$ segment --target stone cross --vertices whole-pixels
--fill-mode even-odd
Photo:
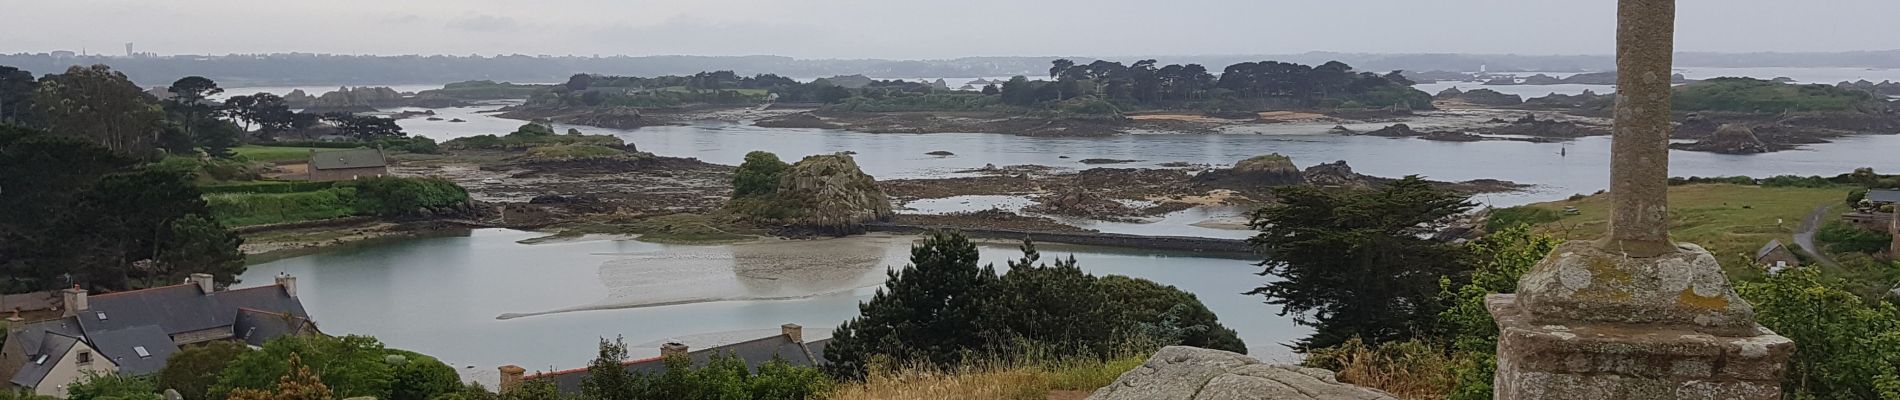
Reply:
[[[1652,257],[1674,251],[1668,236],[1667,186],[1668,172],[1668,142],[1672,129],[1671,86],[1676,0],[1619,0],[1617,46],[1618,85],[1612,151],[1610,195],[1612,199],[1610,234],[1602,244],[1606,250],[1625,252],[1638,257]]]
[[[1486,305],[1500,329],[1494,394],[1499,399],[1780,399],[1784,368],[1794,351],[1794,343],[1755,323],[1753,307],[1737,295],[1716,258],[1700,246],[1672,243],[1668,237],[1667,200],[1668,139],[1672,130],[1671,85],[1675,0],[1618,0],[1618,82],[1611,169],[1612,216],[1610,234],[1596,243],[1575,241],[1563,244],[1522,277],[1516,293],[1487,296]]]

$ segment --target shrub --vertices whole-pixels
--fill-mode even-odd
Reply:
[[[158,389],[169,389],[178,391],[186,399],[206,399],[211,388],[218,380],[218,376],[229,364],[240,356],[251,351],[247,345],[233,341],[215,341],[195,346],[189,346],[172,355],[167,359],[164,367],[155,376]]]
[[[270,194],[296,193],[317,191],[334,187],[336,182],[326,181],[246,181],[242,182],[231,182],[200,186],[199,190],[205,194],[234,193]]]
[[[114,374],[88,372],[88,374],[67,387],[67,400],[158,400],[162,398],[151,381],[142,377],[134,377]]]
[[[258,351],[247,352],[235,358],[220,375],[208,398],[223,398],[238,391],[274,390],[281,377],[291,374],[293,365],[289,360],[300,359],[321,382],[339,398],[366,396],[404,400],[425,399],[460,389],[459,380],[452,369],[433,358],[406,351],[389,349],[374,338],[361,336],[335,337],[317,335],[313,336],[285,336],[268,342]]]
[[[1504,229],[1521,225],[1537,225],[1562,220],[1562,214],[1557,211],[1548,209],[1524,206],[1516,206],[1492,210],[1486,222],[1486,232],[1496,232]]]
[[[1888,249],[1892,241],[1891,235],[1885,232],[1871,230],[1838,220],[1829,220],[1817,233],[1816,238],[1827,251],[1837,253],[1878,253]]]
[[[448,180],[437,178],[405,178],[384,176],[358,179],[350,184],[356,189],[355,208],[360,214],[390,217],[415,215],[420,212],[430,212],[456,208],[468,203],[470,198],[466,190]]]
[[[1741,282],[1738,287],[1739,293],[1752,304],[1762,325],[1796,342],[1799,347],[1789,365],[1783,388],[1793,398],[1882,398],[1883,394],[1900,393],[1900,323],[1900,313],[1891,304],[1863,299],[1847,289],[1853,285],[1841,280],[1822,277],[1816,268],[1796,268],[1772,275],[1760,282]]]
[[[773,153],[762,151],[754,151],[747,154],[744,161],[735,171],[733,176],[734,198],[761,196],[768,196],[776,192],[783,172],[791,166],[782,161]]]

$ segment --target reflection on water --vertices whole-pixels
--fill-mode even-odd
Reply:
[[[269,282],[279,271],[300,276],[300,296],[326,333],[375,335],[391,345],[437,355],[450,362],[487,368],[512,363],[539,370],[580,366],[594,354],[597,338],[624,335],[631,344],[707,333],[771,328],[783,323],[797,323],[823,331],[851,317],[884,277],[885,268],[906,264],[911,237],[870,237],[725,246],[679,246],[610,240],[523,245],[515,242],[540,234],[498,229],[479,229],[466,236],[426,238],[253,264],[241,278],[250,283]],[[1041,244],[1045,256],[1075,255],[1084,269],[1096,274],[1117,274],[1146,278],[1194,292],[1249,344],[1254,353],[1268,359],[1289,360],[1294,356],[1281,345],[1307,333],[1257,298],[1239,294],[1267,282],[1247,260],[1199,257],[1190,254]],[[503,313],[577,308],[614,302],[733,297],[789,297],[785,300],[696,302],[638,308],[567,312],[512,319],[496,319]],[[999,267],[1020,256],[1013,243],[984,243],[980,258]],[[652,349],[632,349],[637,357]]]

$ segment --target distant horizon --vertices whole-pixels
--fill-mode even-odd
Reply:
[[[87,50],[58,49],[47,50],[0,51],[0,55],[17,56],[49,55],[61,51],[72,51],[83,57],[118,58],[137,58],[277,56],[296,55],[344,57],[420,57],[495,58],[518,57],[549,58],[661,58],[670,57],[693,58],[737,58],[760,57],[785,58],[807,61],[942,61],[992,58],[1001,59],[1046,58],[1050,59],[1069,58],[1127,61],[1153,58],[1236,57],[1261,56],[1291,56],[1325,54],[1369,56],[1501,56],[1524,57],[1612,57],[1612,53],[1592,54],[1588,53],[1458,52],[1370,52],[1315,50],[1298,52],[1260,53],[1229,53],[1110,55],[1103,56],[1070,54],[1066,55],[1045,54],[1005,55],[973,55],[950,57],[915,58],[867,57],[806,57],[766,53],[752,54],[696,54],[674,53],[638,54],[530,54],[526,53],[462,54],[436,53],[334,53],[291,51],[256,53],[160,53],[140,52],[137,56],[107,52],[94,52]],[[1900,47],[1884,49],[1821,51],[1712,51],[1678,50],[1675,54],[1724,55],[1766,55],[1900,53]]]

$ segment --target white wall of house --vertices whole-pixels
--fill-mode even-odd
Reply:
[[[119,367],[90,346],[82,342],[76,345],[56,361],[48,359],[49,363],[58,362],[51,371],[34,390],[37,394],[61,398],[67,398],[67,387],[71,384],[87,377],[89,372],[95,372],[101,374],[115,374]],[[80,359],[82,354],[90,354],[91,362],[81,364]]]

